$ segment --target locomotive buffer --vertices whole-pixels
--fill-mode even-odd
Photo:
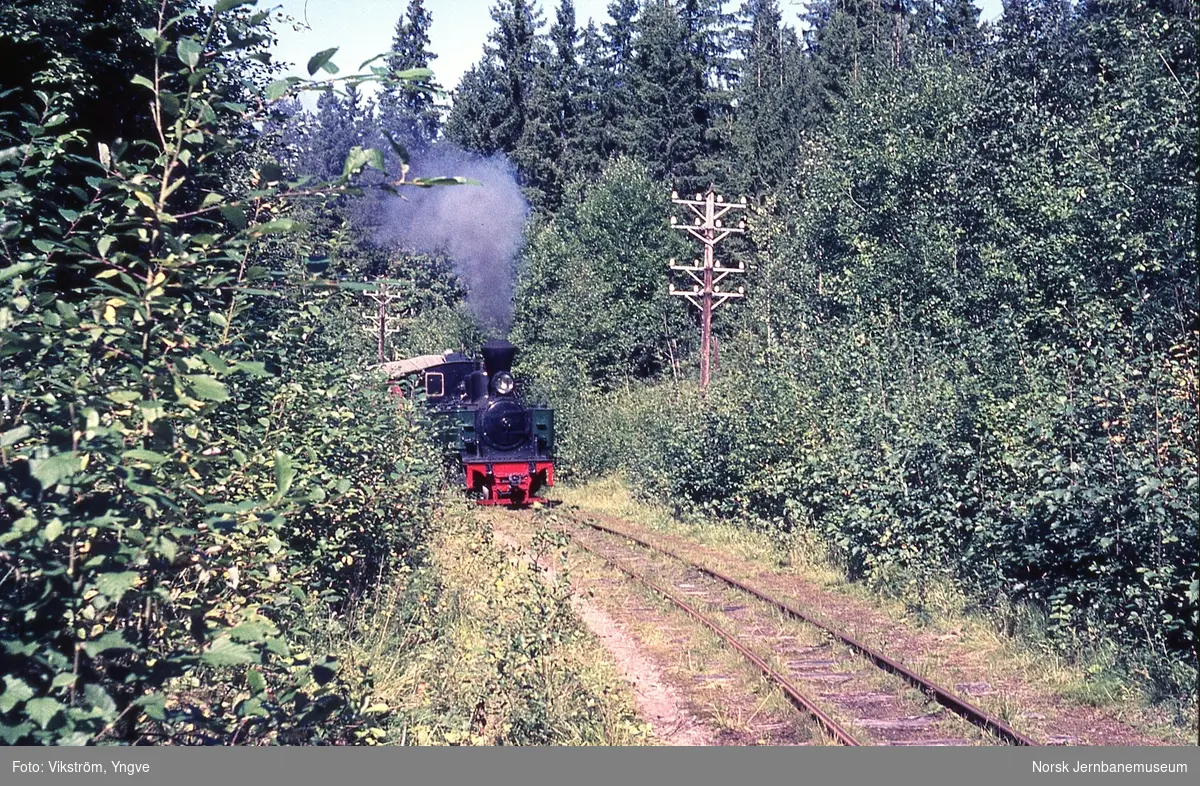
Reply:
[[[732,234],[742,234],[745,230],[745,221],[740,219],[736,227],[726,226],[723,218],[729,211],[746,209],[747,203],[744,197],[737,203],[727,202],[710,187],[705,195],[696,194],[694,199],[680,198],[676,191],[671,194],[673,203],[687,206],[694,215],[692,224],[680,224],[674,215],[670,220],[672,226],[684,230],[701,241],[704,247],[703,260],[695,260],[692,265],[677,264],[673,258],[669,264],[671,270],[685,272],[694,280],[691,288],[678,289],[671,283],[670,294],[684,297],[701,310],[700,391],[706,391],[710,377],[712,311],[730,299],[744,297],[744,287],[739,286],[736,291],[721,288],[721,283],[730,273],[744,273],[744,263],[739,262],[737,268],[720,266],[715,259],[715,245]]]

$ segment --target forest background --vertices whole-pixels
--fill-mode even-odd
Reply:
[[[789,21],[776,0],[750,0],[732,12],[715,0],[615,0],[606,23],[577,26],[572,4],[497,0],[489,43],[451,98],[431,90],[430,7],[413,0],[398,14],[392,51],[359,77],[335,73],[330,49],[306,63],[311,79],[284,78],[271,61],[270,14],[246,1],[162,3],[7,3],[0,36],[17,56],[2,80],[3,394],[3,734],[6,741],[173,740],[369,741],[382,735],[366,667],[356,672],[321,654],[323,624],[390,576],[419,569],[436,464],[415,412],[386,405],[370,373],[376,341],[362,330],[363,291],[384,282],[402,296],[389,356],[475,346],[486,333],[507,333],[519,346],[527,391],[558,409],[562,476],[584,480],[614,473],[683,516],[719,517],[780,535],[817,537],[849,576],[920,607],[944,585],[1011,632],[1039,630],[1062,655],[1098,657],[1157,701],[1195,707],[1197,604],[1196,4],[1182,0],[1013,0],[985,27],[969,0],[815,0]],[[668,223],[671,190],[692,194],[711,186],[751,203],[748,237],[721,250],[746,266],[746,299],[719,311],[716,382],[702,399],[695,386],[696,317],[667,293],[667,261],[693,252]],[[427,592],[415,581],[401,606],[417,623]],[[454,185],[436,175],[472,175],[482,186]],[[297,98],[310,88],[321,94],[312,113]]]

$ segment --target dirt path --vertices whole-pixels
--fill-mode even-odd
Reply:
[[[633,690],[639,713],[652,729],[656,739],[664,744],[680,746],[706,746],[715,744],[716,733],[686,709],[676,689],[665,677],[658,665],[612,616],[578,594],[571,597],[572,606],[583,622],[611,654],[620,674]],[[497,541],[514,551],[517,559],[527,561],[531,559],[523,545],[512,535],[496,527],[494,531]],[[547,580],[553,581],[555,577],[554,566],[542,562]]]
[[[658,739],[667,744],[685,746],[705,746],[714,744],[714,733],[685,709],[676,690],[665,678],[657,665],[611,616],[581,598],[574,598],[573,605],[585,624],[600,640],[612,655],[622,676],[634,691],[639,712],[650,725]]]

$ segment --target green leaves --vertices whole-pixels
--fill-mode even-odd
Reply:
[[[290,77],[284,79],[276,80],[270,83],[265,90],[265,95],[268,101],[273,101],[285,96],[288,92],[299,80],[295,77]]]
[[[190,37],[183,37],[177,43],[176,50],[178,58],[191,69],[195,69],[199,63],[202,52],[202,47],[200,42]]]
[[[34,460],[31,462],[33,475],[41,484],[44,489],[49,489],[75,475],[79,470],[80,465],[79,458],[73,453],[60,453],[45,459]]]
[[[282,168],[276,161],[267,161],[262,164],[260,169],[263,179],[266,183],[277,182],[283,180],[284,173]]]
[[[274,462],[275,480],[276,491],[275,496],[276,501],[283,498],[287,493],[291,486],[296,474],[293,464],[292,459],[285,454],[277,451]]]
[[[347,178],[358,173],[367,165],[381,171],[386,170],[382,152],[376,149],[353,146],[349,152],[344,162],[342,178]]]
[[[110,722],[116,719],[119,713],[118,706],[112,698],[99,684],[89,684],[84,687],[84,694],[94,710],[100,713],[101,717]]]
[[[47,524],[43,534],[44,539],[48,542],[54,542],[64,531],[65,527],[61,519],[55,517]]]
[[[238,7],[249,5],[255,5],[258,0],[218,0],[214,7],[214,13],[220,14]]]
[[[244,665],[260,662],[254,650],[243,644],[237,643],[227,636],[220,636],[212,643],[201,656],[200,660],[207,665],[219,667]]]
[[[128,592],[134,589],[138,582],[139,573],[135,571],[123,571],[119,572],[101,574],[95,582],[96,588],[103,594],[113,601],[118,601]]]
[[[102,634],[98,639],[84,643],[84,649],[88,656],[93,658],[106,653],[118,652],[136,649],[134,645],[129,642],[121,632],[112,631]]]
[[[23,155],[23,149],[18,146],[13,146],[0,149],[0,167],[4,167],[20,161]]]
[[[380,390],[362,380],[356,345],[336,320],[351,299],[339,238],[321,210],[358,192],[346,183],[291,183],[258,136],[265,116],[256,46],[269,33],[246,2],[215,0],[212,47],[202,7],[185,2],[179,17],[156,19],[157,6],[134,4],[131,14],[106,21],[114,35],[134,42],[118,84],[88,71],[96,59],[70,40],[30,68],[69,92],[26,91],[0,150],[0,340],[5,394],[0,420],[6,514],[0,544],[15,566],[0,593],[0,618],[32,623],[1,626],[0,740],[14,745],[97,743],[130,697],[139,697],[122,718],[138,732],[149,721],[164,741],[347,741],[356,710],[367,691],[362,675],[319,667],[314,681],[311,653],[291,654],[311,645],[310,620],[342,600],[351,602],[415,550],[417,509],[437,476],[423,445]],[[94,104],[143,106],[151,94],[161,112],[147,112],[138,141],[127,143]],[[31,5],[30,20],[47,17],[51,29],[76,29],[88,10],[71,3]],[[244,678],[256,687],[253,701],[220,702],[216,695]],[[351,498],[337,505],[322,493],[343,475],[355,481]],[[349,170],[384,166],[381,153],[359,149]],[[272,99],[313,83],[289,77],[266,88]],[[334,72],[331,49],[313,60],[315,71]],[[390,468],[404,459],[405,483],[393,482]],[[329,270],[307,270],[302,260],[321,258]],[[82,128],[79,118],[98,119],[98,128]],[[325,712],[326,725],[303,726]]]
[[[408,181],[409,185],[425,188],[440,186],[463,185],[482,185],[480,181],[469,178],[458,176],[433,176],[429,177],[423,177],[413,178]]]
[[[393,72],[393,76],[398,79],[421,82],[432,80],[434,73],[430,68],[411,68]]]
[[[247,374],[248,376],[261,378],[274,376],[272,372],[267,369],[264,363],[257,361],[239,361],[235,368],[235,372]]]
[[[269,634],[276,633],[273,625],[264,621],[249,621],[240,624],[229,631],[229,635],[234,641],[247,642],[264,642]]]
[[[590,381],[606,389],[623,385],[628,378],[653,378],[671,353],[670,342],[678,335],[685,334],[687,314],[680,302],[667,294],[663,260],[682,255],[682,240],[674,235],[664,219],[669,202],[642,165],[621,160],[610,166],[581,204],[562,213],[557,221],[530,240],[529,273],[523,277],[515,300],[519,305],[515,331],[529,357],[549,367],[583,367]],[[611,231],[614,221],[631,229],[628,237],[618,236]],[[587,347],[568,360],[558,347]]]
[[[191,374],[184,378],[185,386],[189,394],[198,399],[211,402],[223,402],[229,399],[228,389],[224,384],[211,375],[197,374]]]
[[[29,437],[32,433],[32,428],[26,425],[17,427],[4,432],[0,437],[0,446],[5,447],[13,445]]]
[[[266,682],[261,672],[250,668],[247,672],[247,683],[253,692],[257,695],[264,693],[266,688]]]
[[[403,165],[409,164],[410,160],[410,156],[407,148],[396,139],[391,133],[385,132],[385,137],[394,152]]]
[[[64,705],[55,699],[47,697],[41,697],[28,700],[24,709],[25,715],[45,729],[58,714],[65,709]]]
[[[282,234],[302,231],[306,225],[292,219],[276,219],[276,220],[257,225],[249,229],[250,233],[255,236],[260,236],[272,234]]]
[[[337,68],[330,61],[334,54],[338,51],[337,47],[324,50],[312,56],[308,62],[307,69],[310,76],[315,75],[316,72],[323,69],[332,74],[337,74]]]
[[[145,28],[140,28],[136,31],[140,36],[152,44],[155,52],[159,55],[164,54],[169,48],[170,42],[167,38],[160,34],[157,28],[147,27]],[[149,80],[145,80],[147,86],[153,87]]]
[[[140,697],[132,703],[140,708],[151,718],[158,721],[162,721],[166,720],[166,716],[165,699],[163,695],[156,693]]]
[[[30,699],[35,695],[32,689],[19,677],[10,674],[3,678],[5,688],[3,693],[0,693],[0,713],[8,713],[24,702]]]
[[[229,222],[237,229],[244,229],[247,225],[247,219],[245,210],[242,207],[225,205],[217,209],[225,220]]]
[[[123,453],[121,458],[136,462],[142,462],[154,465],[161,464],[169,460],[167,456],[153,451],[142,449],[133,449]]]
[[[0,269],[0,282],[6,281],[10,279],[24,274],[39,267],[39,263],[35,262],[21,262]]]

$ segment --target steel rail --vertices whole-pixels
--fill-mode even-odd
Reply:
[[[737,588],[783,611],[793,617],[821,629],[873,662],[879,667],[902,678],[932,697],[940,704],[966,720],[1013,744],[1021,746],[1039,746],[1037,742],[1015,730],[1006,723],[948,690],[914,672],[906,666],[790,604],[767,594],[739,580],[696,562],[671,550],[644,540],[638,537],[578,515],[572,515],[575,519],[597,530],[627,539],[646,548],[666,555],[686,564],[703,573]]]
[[[816,704],[801,692],[786,678],[714,621],[673,593],[615,559],[573,538],[572,543],[579,548],[601,559],[613,567],[663,596],[690,616],[707,627],[753,664],[782,690],[792,703],[812,716],[840,743],[847,746],[858,746],[862,744]]]

